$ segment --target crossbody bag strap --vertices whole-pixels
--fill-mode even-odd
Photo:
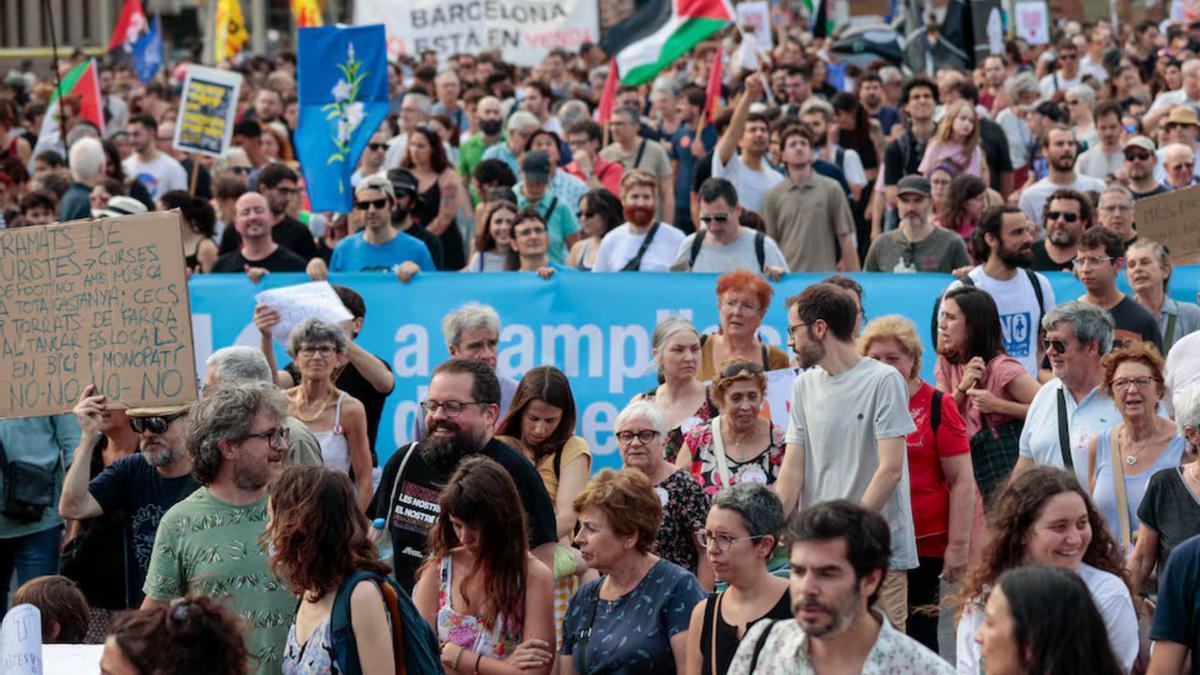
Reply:
[[[1118,434],[1116,427],[1110,431],[1110,461],[1112,465],[1112,474],[1121,542],[1123,550],[1131,544],[1131,525],[1128,510],[1129,505],[1124,477],[1124,467],[1120,455]]]
[[[688,269],[689,271],[693,268],[700,253],[707,233],[707,228],[701,227],[695,234],[690,248]]]
[[[644,154],[645,149],[646,147],[647,141],[644,137],[640,142],[638,150],[636,154],[635,160],[631,168],[634,169],[638,169],[641,160]]]
[[[724,597],[724,591],[715,596],[715,606],[711,622],[710,641],[710,673],[713,675],[718,675],[719,671],[717,665],[717,635],[720,618],[721,605]]]
[[[1074,467],[1070,445],[1070,437],[1067,418],[1067,408],[1065,394],[1065,384],[1059,388],[1057,395],[1057,413],[1060,448],[1064,465],[1067,470],[1074,471]]]
[[[721,416],[719,415],[711,419],[713,448],[717,470],[721,477],[723,487],[730,487],[730,475],[720,427]]]
[[[642,260],[653,240],[660,226],[659,222],[655,221],[648,232],[635,255],[622,269],[622,271],[639,271]]]
[[[412,455],[417,449],[414,444],[410,444],[406,453],[402,459],[396,475],[386,508],[388,509],[387,518],[384,529],[387,530],[390,522],[398,490],[403,474],[405,467]]]
[[[1169,349],[1172,344],[1173,344],[1176,325],[1177,315],[1175,314],[1169,314],[1167,321],[1166,331],[1163,337],[1163,342],[1164,350]]]
[[[593,602],[588,614],[587,622],[582,630],[576,647],[580,652],[580,671],[581,675],[585,675],[589,672],[588,665],[588,645],[600,600],[600,591],[604,577],[601,577],[598,581],[592,596]]]

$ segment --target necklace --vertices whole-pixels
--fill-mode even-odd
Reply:
[[[297,393],[296,411],[293,416],[303,422],[308,423],[314,422],[322,416],[326,409],[330,401],[329,397],[325,397],[322,401],[320,406],[315,413],[310,416],[306,416],[302,413],[304,409],[309,403],[304,397],[303,390]]]
[[[1144,450],[1150,441],[1145,441],[1135,450],[1135,445],[1132,441],[1128,441],[1129,430],[1123,426],[1121,430],[1118,434],[1118,440],[1124,448],[1128,448],[1125,451],[1125,463],[1132,468],[1139,460],[1141,451]],[[1124,436],[1127,442],[1122,442],[1122,436]]]

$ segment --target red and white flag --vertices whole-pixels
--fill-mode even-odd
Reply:
[[[111,52],[119,48],[129,51],[132,45],[148,27],[148,21],[143,8],[141,0],[125,0],[122,10],[116,25],[107,51]]]

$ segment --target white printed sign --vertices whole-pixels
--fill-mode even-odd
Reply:
[[[765,0],[758,0],[749,2],[741,2],[736,7],[738,24],[745,38],[753,39],[759,52],[770,52],[773,47],[773,39],[769,5]]]
[[[288,338],[294,328],[308,318],[317,318],[335,324],[352,319],[352,315],[344,306],[330,284],[325,281],[319,281],[267,290],[255,295],[256,302],[269,306],[278,312],[282,318],[273,330],[273,338],[282,344],[286,344]]]
[[[0,625],[0,675],[43,675],[41,633],[41,612],[35,605],[23,604],[10,609]]]
[[[476,54],[486,50],[499,49],[505,61],[523,66],[536,66],[550,50],[560,47],[575,53],[584,42],[597,42],[599,38],[598,3],[593,0],[360,0],[355,3],[354,25],[381,23],[386,27],[389,61],[403,53],[415,55],[429,48],[444,56],[459,52]]]
[[[1030,2],[1018,2],[1015,7],[1017,34],[1031,45],[1049,44],[1049,14],[1046,2],[1039,0]]]

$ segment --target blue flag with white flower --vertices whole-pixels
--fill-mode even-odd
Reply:
[[[300,110],[294,139],[312,210],[345,213],[351,211],[353,196],[350,178],[371,136],[386,116],[389,108],[385,29],[382,24],[341,28],[331,26],[299,29],[298,52],[298,95]]]

